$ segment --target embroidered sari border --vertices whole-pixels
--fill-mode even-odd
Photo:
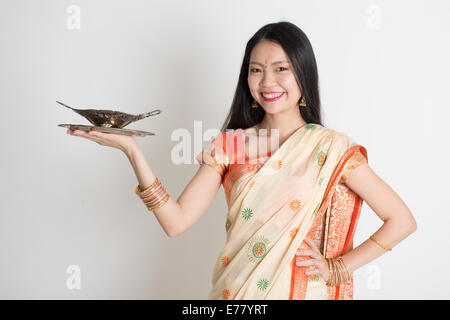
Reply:
[[[333,194],[338,181],[337,180],[345,166],[352,156],[359,150],[367,160],[367,152],[365,148],[361,145],[354,145],[347,150],[344,154],[340,163],[337,168],[338,168],[332,178],[331,181],[327,187],[324,198],[318,210],[323,210],[324,204],[328,203],[329,199],[332,195],[330,191],[333,190]],[[356,224],[358,218],[362,203],[361,199],[357,194],[356,196],[355,206],[352,213],[352,218],[349,229],[344,246],[343,251],[344,253],[346,251],[351,240],[353,236]],[[295,264],[296,256],[292,260],[291,283],[290,289],[289,300],[293,300],[294,290],[296,278],[296,271],[300,272]],[[340,293],[340,284],[334,288],[336,288],[334,298],[339,301]],[[307,277],[303,277],[302,281],[307,281]],[[326,253],[326,246],[324,246],[324,253]]]

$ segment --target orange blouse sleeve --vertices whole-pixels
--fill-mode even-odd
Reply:
[[[341,177],[341,182],[345,183],[345,181],[349,175],[355,168],[364,163],[368,163],[367,158],[362,154],[360,150],[357,150],[348,161],[346,165],[345,164],[344,172]]]
[[[196,156],[196,160],[201,164],[206,164],[212,167],[215,171],[219,173],[223,180],[224,176],[228,169],[229,165],[229,159],[224,150],[224,143],[225,139],[223,137],[223,133],[221,133],[213,139],[208,145],[204,147],[200,153]]]

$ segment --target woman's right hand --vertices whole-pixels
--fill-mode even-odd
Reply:
[[[66,134],[82,137],[90,140],[96,142],[101,145],[116,148],[128,154],[134,148],[138,146],[136,141],[133,136],[109,133],[105,133],[97,131],[93,128],[88,132],[81,130],[72,130],[68,129]]]

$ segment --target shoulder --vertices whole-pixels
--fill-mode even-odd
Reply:
[[[355,141],[345,132],[338,131],[332,128],[317,124],[307,124],[306,126],[306,130],[310,130],[312,135],[316,135],[316,137],[323,141],[327,141],[340,142],[349,145],[353,144]]]
[[[321,132],[322,136],[320,140],[320,145],[327,145],[325,146],[336,148],[339,156],[337,157],[344,159],[352,159],[359,162],[367,162],[367,151],[365,147],[359,143],[350,135],[346,132],[340,131],[330,128],[322,126],[318,126],[318,132]]]
[[[358,145],[357,141],[350,135],[346,132],[337,130],[332,128],[320,126],[321,131],[323,131],[325,135],[333,140],[333,141],[341,143],[347,149],[356,145]]]
[[[243,130],[241,129],[227,129],[224,131],[220,131],[220,133],[215,137],[213,141],[216,145],[221,146],[225,149],[228,140],[228,144],[233,141],[234,141],[236,137],[242,137]]]

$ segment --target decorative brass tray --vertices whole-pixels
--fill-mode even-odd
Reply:
[[[59,124],[58,126],[74,130],[78,129],[86,131],[90,131],[93,127],[97,131],[101,132],[131,135],[145,136],[148,135],[153,135],[155,133],[130,129],[124,129],[124,127],[133,122],[162,113],[161,110],[157,109],[150,112],[136,115],[134,115],[118,111],[94,109],[77,109],[69,106],[61,102],[55,101],[59,104],[70,109],[86,118],[92,125],[70,124]]]
[[[129,135],[144,136],[151,135],[155,135],[155,134],[151,132],[129,129],[116,128],[102,127],[88,125],[74,124],[58,124],[58,126],[66,128],[72,130],[82,130],[88,132],[92,129],[95,128],[95,132],[96,131],[107,133],[111,133]]]

